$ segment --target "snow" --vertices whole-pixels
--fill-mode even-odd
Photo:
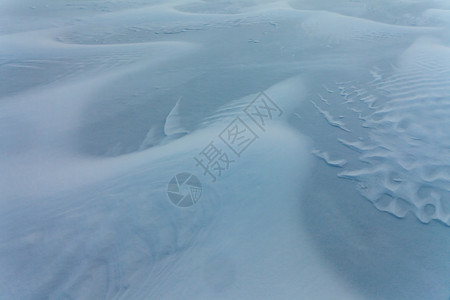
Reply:
[[[60,1],[0,1],[0,215],[0,299],[448,299],[450,295],[450,159],[449,129],[450,64],[449,5],[444,1],[316,1],[302,0],[280,1],[149,1]],[[190,173],[201,181],[201,196],[193,206],[179,207],[169,200],[168,183],[179,173]],[[203,165],[216,149],[216,165],[207,170]],[[182,193],[199,191],[183,186]],[[245,134],[237,138],[238,126]]]

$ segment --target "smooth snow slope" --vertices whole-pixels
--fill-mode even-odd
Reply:
[[[0,299],[450,299],[450,147],[449,142],[450,6],[444,1],[330,1],[326,0],[254,1],[11,1],[0,1],[0,204]],[[172,177],[185,171],[198,177],[203,189],[196,205],[177,208],[166,193]],[[214,179],[203,170],[197,160],[208,145],[221,146],[221,162],[230,164]],[[227,148],[226,137],[233,124],[245,124],[252,142],[241,152]],[[259,105],[260,116],[244,113],[251,102],[263,99],[273,109]]]

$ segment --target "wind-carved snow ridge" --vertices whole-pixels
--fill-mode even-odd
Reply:
[[[164,127],[164,132],[166,136],[184,135],[185,134],[189,133],[189,132],[186,128],[185,129],[181,123],[180,102],[182,98],[180,97],[166,118],[165,124]]]
[[[277,118],[270,116],[271,121],[276,122],[276,119],[285,120],[298,105],[298,99],[291,95],[302,94],[306,88],[302,80],[301,76],[294,76],[278,83],[263,92],[258,92],[244,96],[238,99],[232,100],[228,103],[219,107],[213,114],[201,120],[198,127],[202,128],[210,126],[214,124],[226,122],[231,118],[239,114],[243,114],[247,107],[257,98],[261,96],[267,97],[267,100],[275,102],[273,104],[279,105],[280,112],[272,113],[270,114],[278,115]]]
[[[312,153],[319,158],[326,162],[328,165],[336,167],[342,167],[347,164],[347,161],[343,159],[339,159],[335,160],[331,159],[330,155],[326,152],[322,152],[318,150],[314,150]]]
[[[350,132],[350,130],[346,128],[344,122],[335,120],[331,114],[327,111],[319,107],[314,101],[310,101],[313,105],[325,119],[330,125],[341,129],[347,132]]]
[[[358,181],[361,194],[371,201],[377,209],[390,213],[401,218],[411,211],[423,224],[435,219],[450,226],[450,131],[450,48],[433,42],[419,40],[406,51],[395,72],[390,76],[383,76],[378,72],[372,74],[374,78],[372,83],[380,94],[386,95],[386,102],[374,106],[377,96],[367,96],[364,92],[358,94],[353,101],[366,104],[374,111],[366,116],[360,115],[364,129],[368,134],[368,140],[339,139],[340,143],[359,153],[359,160],[364,163],[363,167],[352,170],[346,169],[339,174],[340,177]],[[356,88],[352,87],[344,94],[348,97],[348,91]]]
[[[148,131],[138,150],[140,151],[150,147],[157,144],[160,138],[157,130],[155,127],[151,127]]]

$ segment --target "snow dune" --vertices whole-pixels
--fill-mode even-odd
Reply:
[[[0,190],[0,299],[447,299],[450,295],[450,208],[449,113],[449,5],[443,1],[283,1],[28,1],[0,1]],[[201,181],[201,194],[193,206],[179,208],[170,201],[170,180],[180,173],[190,173]],[[214,145],[220,149],[220,162],[227,167],[209,174],[198,160]],[[241,126],[247,135],[232,142],[233,130]]]

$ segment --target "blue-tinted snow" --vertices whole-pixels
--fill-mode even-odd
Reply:
[[[0,290],[0,299],[448,299],[450,295],[450,105],[450,5],[444,1],[334,1],[330,0],[254,1],[56,1],[0,1]],[[169,199],[166,188],[174,175],[187,171],[200,179],[203,188],[198,203],[185,209],[175,206]],[[212,142],[227,152],[230,164],[214,181],[194,159]],[[225,144],[228,125],[246,123],[253,141],[241,152],[232,152]],[[273,116],[261,126],[257,117],[244,111],[257,98],[271,105]]]

